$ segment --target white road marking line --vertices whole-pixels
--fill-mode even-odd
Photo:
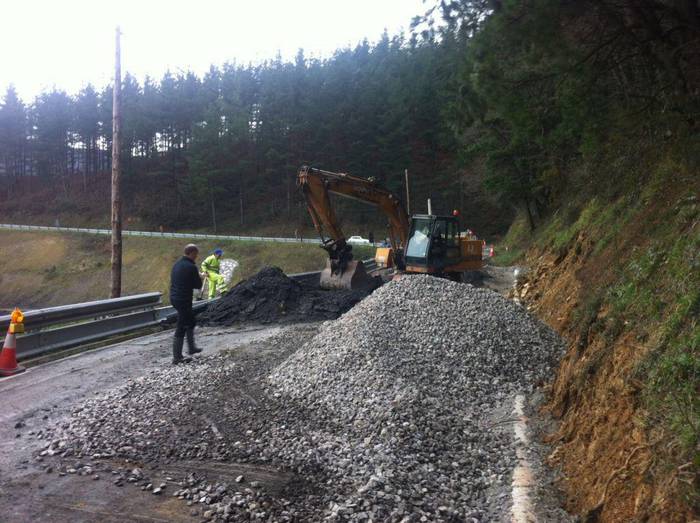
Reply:
[[[525,396],[517,395],[514,402],[514,414],[517,419],[514,428],[516,443],[516,455],[518,459],[518,463],[513,473],[512,488],[512,495],[513,503],[511,515],[511,523],[532,523],[537,522],[530,497],[530,493],[534,487],[534,476],[526,455],[526,449],[530,443],[527,433],[527,419],[524,413]]]

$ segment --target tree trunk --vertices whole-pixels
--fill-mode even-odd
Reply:
[[[87,193],[87,176],[88,172],[89,144],[89,139],[85,144],[83,162],[82,169],[83,191]]]
[[[211,188],[211,183],[209,180],[209,191],[211,207],[212,216],[212,220],[213,224],[214,234],[217,234],[217,229],[216,214],[215,203],[213,195],[212,186]]]
[[[289,175],[287,178],[287,206],[286,211],[288,220],[291,215],[291,178]]]
[[[239,199],[240,221],[240,225],[244,225],[244,209],[243,186],[243,175],[242,172],[239,176]]]
[[[531,211],[529,199],[525,198],[524,200],[524,204],[528,220],[528,221],[529,226],[532,233],[535,229],[535,225],[533,216]]]
[[[404,174],[405,183],[406,203],[406,210],[407,214],[411,215],[410,195],[408,169],[405,169]]]

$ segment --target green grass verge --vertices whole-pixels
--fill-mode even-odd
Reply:
[[[110,243],[108,237],[94,235],[37,231],[33,232],[4,231],[0,232],[0,249],[5,255],[0,258],[0,308],[10,308],[16,305],[34,307],[74,303],[108,297],[110,284]],[[199,243],[201,251],[200,261],[217,247],[223,248],[226,257],[238,260],[239,267],[234,276],[234,283],[250,276],[266,265],[280,266],[287,274],[323,269],[327,255],[317,244],[277,243],[246,241],[203,241]],[[159,290],[167,301],[171,266],[181,254],[187,240],[162,238],[123,237],[123,295]],[[355,247],[356,258],[364,259],[374,256],[374,249],[366,247]]]
[[[524,216],[518,216],[512,224],[503,240],[494,246],[495,254],[491,261],[494,265],[503,266],[511,266],[521,261],[528,247],[532,241],[532,238],[527,221]]]

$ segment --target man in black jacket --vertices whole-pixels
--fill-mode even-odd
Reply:
[[[184,250],[184,255],[174,265],[171,273],[170,302],[177,311],[178,315],[173,344],[173,364],[177,364],[190,361],[190,358],[183,357],[182,352],[185,334],[187,337],[189,355],[203,351],[195,346],[194,337],[195,318],[192,309],[193,290],[202,288],[202,280],[195,263],[199,251],[197,246],[189,243]]]

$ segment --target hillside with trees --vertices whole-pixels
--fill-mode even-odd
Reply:
[[[278,58],[256,65],[230,63],[212,68],[201,78],[190,72],[166,73],[163,78],[138,80],[127,74],[123,86],[123,118],[126,212],[152,226],[212,228],[217,214],[230,230],[258,224],[305,220],[294,186],[294,174],[301,164],[373,177],[403,197],[403,169],[410,170],[413,208],[419,209],[430,196],[440,212],[461,208],[474,228],[492,234],[507,229],[516,208],[525,210],[531,228],[568,195],[614,194],[623,176],[637,177],[633,170],[620,163],[617,176],[608,176],[604,152],[609,137],[653,143],[673,141],[698,128],[698,3],[654,0],[613,2],[534,0],[518,2],[454,0],[439,2],[415,20],[411,35],[384,35],[375,43],[363,42],[323,60],[306,58],[302,49],[291,63]],[[111,144],[111,86],[99,88],[89,85],[74,96],[58,89],[42,93],[31,102],[21,101],[11,85],[0,102],[0,207],[5,214],[85,211],[96,220],[105,219]],[[350,206],[351,218],[362,222],[373,214]],[[637,154],[616,161],[635,163]],[[584,161],[591,169],[571,169]]]
[[[278,58],[258,65],[228,64],[212,68],[201,78],[191,73],[166,74],[160,81],[147,78],[142,82],[127,74],[122,90],[123,116],[125,215],[135,217],[149,227],[163,225],[170,229],[215,228],[230,232],[263,229],[288,233],[310,222],[295,186],[295,173],[303,164],[375,178],[397,194],[405,195],[404,170],[409,169],[412,204],[422,211],[429,196],[440,213],[461,208],[474,229],[487,228],[489,234],[505,231],[513,212],[483,191],[480,174],[459,167],[459,148],[448,115],[451,110],[456,54],[454,43],[414,34],[409,38],[384,34],[374,45],[365,41],[353,48],[340,50],[327,60],[306,59],[301,49],[292,63]],[[32,221],[32,214],[53,224],[52,214],[70,224],[72,214],[105,222],[110,171],[112,91],[110,85],[99,90],[89,85],[73,97],[58,89],[41,95],[30,104],[24,104],[10,87],[0,108],[0,168],[2,209],[6,214]],[[372,209],[343,202],[342,216],[352,222],[384,222]]]

